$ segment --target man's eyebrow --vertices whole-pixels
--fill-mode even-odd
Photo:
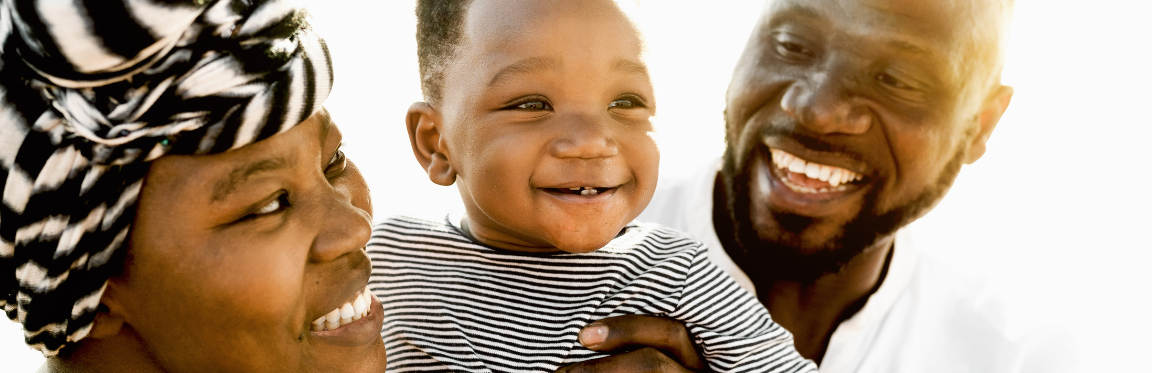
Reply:
[[[823,18],[819,11],[816,8],[800,3],[793,2],[788,4],[785,8],[780,11],[780,13],[794,13],[794,15],[800,15],[812,18]]]
[[[523,59],[505,67],[495,74],[488,84],[489,87],[497,85],[502,81],[513,75],[527,73],[539,70],[549,70],[557,68],[560,64],[560,61],[554,58],[544,57],[532,57]]]
[[[286,167],[288,163],[286,159],[277,157],[279,158],[264,159],[248,163],[233,170],[230,174],[228,178],[221,180],[216,183],[212,197],[212,202],[216,202],[222,200],[235,190],[236,187],[244,182],[253,175],[258,173],[272,171]]]
[[[928,57],[934,55],[928,50],[919,46],[904,41],[898,40],[892,40],[888,42],[889,46],[907,53]]]
[[[644,64],[624,59],[617,59],[613,64],[612,68],[615,70],[622,71],[628,73],[640,74],[646,77],[650,76],[647,68]]]

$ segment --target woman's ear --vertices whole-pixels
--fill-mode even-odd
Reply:
[[[417,160],[426,171],[430,180],[439,185],[448,186],[454,183],[457,175],[450,163],[450,156],[441,135],[443,128],[442,117],[438,111],[426,102],[417,102],[411,105],[407,113],[406,124],[413,152]]]
[[[125,309],[119,299],[118,287],[114,283],[114,281],[109,281],[101,298],[92,327],[89,333],[89,337],[100,339],[106,339],[118,335],[124,326],[126,321],[124,311]]]

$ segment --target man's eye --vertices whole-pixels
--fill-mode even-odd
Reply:
[[[775,48],[777,53],[781,56],[791,58],[801,58],[812,57],[814,54],[812,50],[807,47],[796,37],[785,34],[777,34],[775,40]]]
[[[551,106],[547,103],[542,101],[531,101],[518,104],[519,105],[514,106],[519,109],[537,111],[547,110],[551,110]]]
[[[341,174],[345,170],[347,163],[347,159],[345,154],[339,147],[333,155],[328,164],[325,170],[325,174],[328,178],[332,178]]]
[[[778,46],[784,50],[784,51],[793,53],[802,54],[807,54],[808,50],[799,44],[787,42],[780,42]]]
[[[876,80],[882,84],[898,89],[902,89],[907,90],[913,88],[891,75],[886,73],[880,73],[875,76],[875,80]]]

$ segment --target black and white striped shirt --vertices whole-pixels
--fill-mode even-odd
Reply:
[[[633,314],[659,315],[683,321],[713,370],[728,372],[815,372],[815,365],[795,352],[791,334],[774,322],[760,303],[708,260],[706,248],[682,233],[653,224],[632,223],[603,249],[585,254],[558,253],[538,254],[501,250],[475,242],[452,223],[393,216],[377,225],[367,249],[374,266],[369,286],[385,306],[383,335],[388,351],[388,372],[439,371],[480,372],[551,372],[566,365],[606,355],[583,348],[577,340],[579,331],[589,323],[606,317]]]

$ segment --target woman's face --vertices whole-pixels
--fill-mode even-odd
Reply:
[[[312,322],[355,298],[366,287],[371,267],[364,249],[372,232],[368,188],[356,167],[340,152],[341,134],[323,110],[292,129],[246,147],[210,156],[164,156],[152,164],[138,206],[124,273],[112,279],[105,300],[121,309],[125,323],[138,333],[152,356],[167,371],[266,371],[383,372],[386,352],[379,333],[382,323],[380,303],[372,300],[368,316],[333,330],[313,332]]]

